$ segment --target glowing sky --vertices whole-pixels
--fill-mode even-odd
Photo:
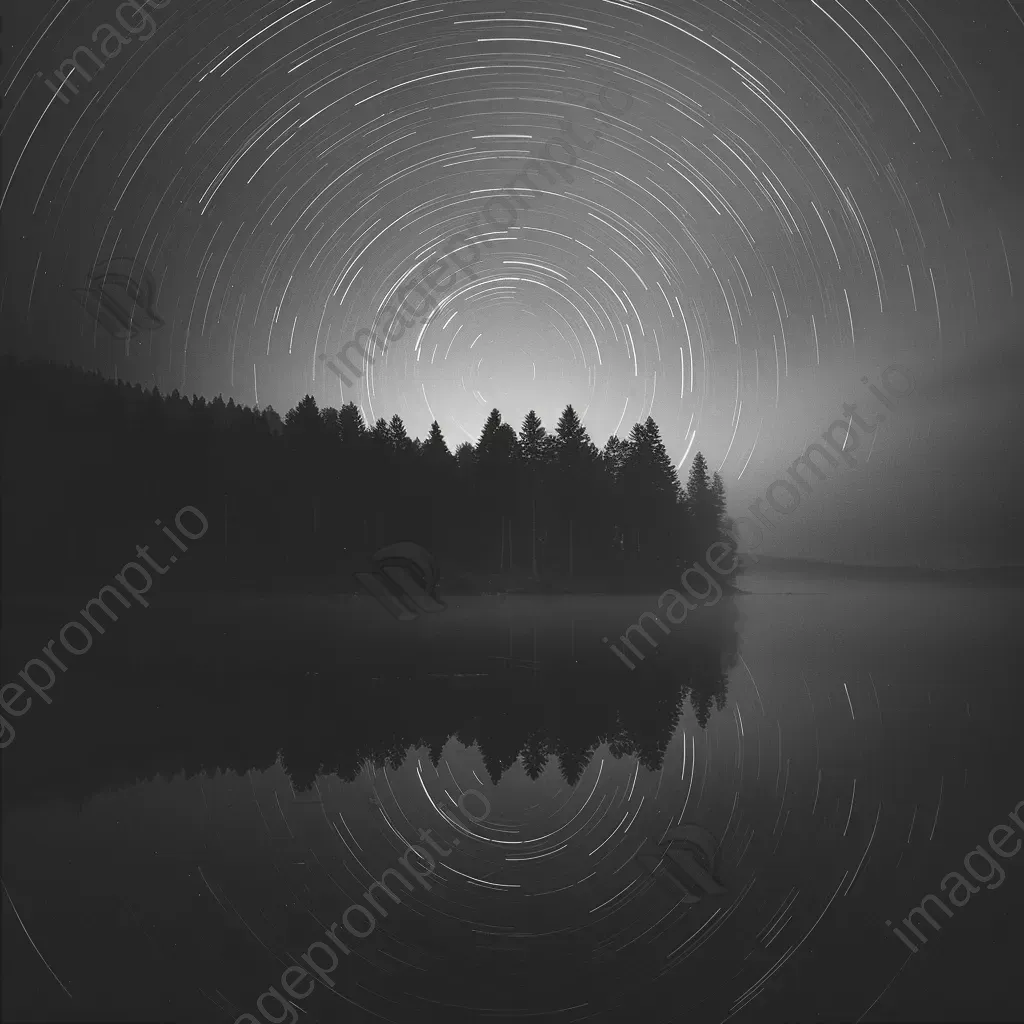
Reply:
[[[369,420],[399,412],[415,437],[436,417],[451,445],[475,438],[493,405],[517,425],[532,406],[549,426],[572,401],[597,444],[653,414],[677,465],[700,448],[742,509],[812,441],[893,362],[913,367],[918,389],[885,428],[857,485],[800,512],[780,530],[793,554],[937,560],[951,530],[965,548],[979,550],[968,514],[942,482],[972,466],[996,510],[1008,499],[991,481],[1016,478],[1009,465],[983,468],[977,447],[1020,413],[1006,375],[1018,371],[1023,287],[1020,96],[1024,15],[1007,2],[980,4],[862,0],[656,4],[610,0],[569,3],[250,1],[168,0],[136,34],[63,104],[41,80],[115,17],[116,3],[68,3],[5,13],[4,304],[49,329],[15,345],[140,382],[287,409],[309,392],[323,405],[355,400]],[[373,321],[400,284],[464,232],[488,234],[470,281],[460,276],[432,316],[377,353],[366,377],[346,388],[316,358]],[[129,253],[152,268],[163,329],[118,343],[89,323],[68,295],[98,258]],[[593,145],[505,231],[478,226],[482,206],[554,138],[567,117]],[[938,487],[941,509],[922,535],[919,521]],[[861,526],[852,547],[843,507]],[[601,83],[610,83],[610,107],[597,103]],[[865,515],[880,524],[869,539],[862,536]],[[932,538],[909,556],[913,535]]]

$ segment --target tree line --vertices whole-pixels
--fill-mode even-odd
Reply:
[[[147,389],[65,366],[6,358],[3,376],[6,553],[10,570],[22,579],[109,569],[110,560],[132,558],[135,544],[146,543],[152,521],[188,503],[200,509],[211,524],[203,543],[205,570],[256,581],[282,575],[329,579],[365,561],[380,547],[403,539],[421,544],[435,555],[447,580],[462,573],[515,585],[516,580],[557,586],[568,579],[608,587],[649,583],[663,587],[674,570],[695,561],[718,539],[732,548],[722,481],[697,451],[683,486],[653,418],[635,424],[625,440],[612,435],[599,450],[569,404],[550,433],[532,410],[517,429],[492,409],[476,442],[450,446],[435,420],[425,440],[410,438],[400,415],[367,424],[355,403],[323,409],[308,395],[282,418],[273,410]]]

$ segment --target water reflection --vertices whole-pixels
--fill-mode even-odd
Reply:
[[[726,708],[728,676],[738,657],[737,612],[726,603],[666,639],[632,672],[594,643],[592,633],[608,628],[603,621],[583,624],[550,616],[539,639],[549,647],[538,658],[515,656],[507,639],[478,632],[475,645],[462,638],[454,656],[417,648],[404,663],[340,665],[319,661],[300,669],[261,673],[249,666],[230,672],[197,669],[175,680],[170,700],[156,681],[142,694],[134,676],[104,675],[90,682],[89,729],[80,729],[80,709],[68,699],[47,707],[45,759],[37,743],[20,739],[11,762],[17,781],[7,786],[13,807],[48,795],[80,800],[95,792],[148,779],[229,770],[241,774],[268,769],[280,759],[295,790],[306,792],[320,775],[353,781],[367,763],[398,770],[413,749],[426,748],[435,767],[450,739],[479,751],[488,777],[495,785],[520,758],[529,778],[536,780],[551,762],[568,785],[576,786],[599,747],[606,744],[613,758],[636,758],[642,767],[656,772],[687,708],[703,729],[714,711]],[[147,738],[143,746],[132,740],[141,730]]]
[[[951,1006],[968,1019],[984,997],[999,1008],[998,975],[1012,976],[1020,945],[990,940],[1020,884],[1009,864],[1005,886],[956,916],[914,959],[882,922],[900,919],[1018,802],[1020,690],[1014,683],[1023,640],[1003,623],[1021,611],[1021,596],[933,587],[845,585],[738,598],[686,623],[631,673],[600,644],[653,602],[454,603],[446,613],[402,630],[378,608],[340,607],[328,600],[227,602],[161,608],[94,660],[46,706],[29,714],[4,762],[5,1015],[17,1019],[162,1019],[234,1022],[362,895],[427,827],[452,854],[439,866],[430,891],[407,892],[338,968],[334,990],[321,986],[300,1006],[299,1021],[609,1021],[855,1019],[876,1002],[888,1019],[917,1019]],[[682,820],[714,835],[722,893],[705,888],[695,904],[637,858]],[[485,793],[494,810],[486,821],[459,833],[436,808],[471,787]],[[983,982],[985,991],[954,1005],[952,960]]]

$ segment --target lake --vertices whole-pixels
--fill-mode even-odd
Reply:
[[[451,597],[444,612],[400,623],[365,596],[152,595],[150,608],[132,608],[59,677],[48,705],[36,697],[4,755],[3,1019],[44,1020],[311,1021],[620,1021],[1024,1019],[1024,938],[1013,914],[1024,906],[1024,852],[1001,861],[1004,883],[979,890],[912,951],[891,930],[952,871],[1023,801],[1020,589],[746,575],[743,595],[694,612],[674,628],[631,670],[606,648],[658,597]],[[710,865],[725,892],[679,887],[664,867],[649,873],[634,856],[681,822],[715,838]],[[5,607],[4,682],[12,679],[82,604],[74,596]],[[287,1007],[260,994],[282,986],[282,974],[336,923],[348,949],[311,993]],[[425,884],[393,885],[401,903],[376,890],[376,913],[364,893],[387,869],[409,868],[408,843],[424,847],[423,829],[439,844]],[[358,903],[373,917],[348,915],[360,937],[341,925],[346,909]]]

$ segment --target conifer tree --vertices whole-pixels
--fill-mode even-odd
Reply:
[[[724,484],[719,473],[714,472],[711,487],[711,505],[714,511],[716,523],[720,537],[729,529],[726,505]]]
[[[475,468],[476,460],[476,455],[474,447],[471,443],[467,441],[459,445],[456,450],[455,455],[460,471],[468,475]]]
[[[396,454],[405,454],[411,449],[411,443],[406,428],[403,421],[400,416],[396,413],[392,417],[388,427],[389,440],[393,450]]]
[[[435,466],[442,465],[451,460],[451,456],[438,422],[434,420],[431,425],[427,438],[422,447],[422,454],[430,464]]]
[[[362,414],[354,402],[347,402],[339,411],[339,433],[342,444],[346,445],[353,444],[363,439],[366,433],[366,428]]]
[[[688,557],[704,560],[707,549],[719,537],[718,524],[718,512],[706,461],[702,453],[698,451],[694,457],[689,474],[686,493],[692,532],[692,546]]]
[[[586,463],[596,457],[596,449],[572,404],[566,406],[556,426],[556,457],[563,466],[574,466]]]
[[[539,417],[534,410],[530,410],[524,418],[518,439],[522,462],[523,485],[520,489],[522,500],[519,505],[521,511],[520,519],[529,523],[528,539],[530,556],[531,577],[536,580],[539,576],[537,553],[538,522],[542,530],[547,515],[542,496],[546,474],[546,468],[552,453],[549,436]]]
[[[499,428],[503,424],[499,409],[493,408],[484,424],[476,449],[477,457],[486,462],[494,452]]]
[[[707,462],[699,450],[695,455],[690,469],[687,486],[687,495],[694,504],[704,500],[710,489]]]
[[[286,431],[294,436],[303,435],[312,435],[318,433],[322,424],[319,410],[315,399],[310,395],[306,395],[297,405],[287,413],[284,422]],[[219,397],[209,406],[212,410],[220,401]]]
[[[547,452],[544,442],[547,435],[546,429],[535,411],[531,410],[525,416],[519,435],[520,448],[524,459],[527,463],[534,464],[540,463]]]
[[[377,420],[370,432],[370,438],[373,443],[380,448],[390,448],[391,442],[391,432],[387,420],[382,417]]]
[[[671,501],[673,506],[681,496],[681,486],[676,471],[668,454],[656,422],[649,416],[644,425],[642,446],[644,467],[649,475],[652,491],[657,495]]]

